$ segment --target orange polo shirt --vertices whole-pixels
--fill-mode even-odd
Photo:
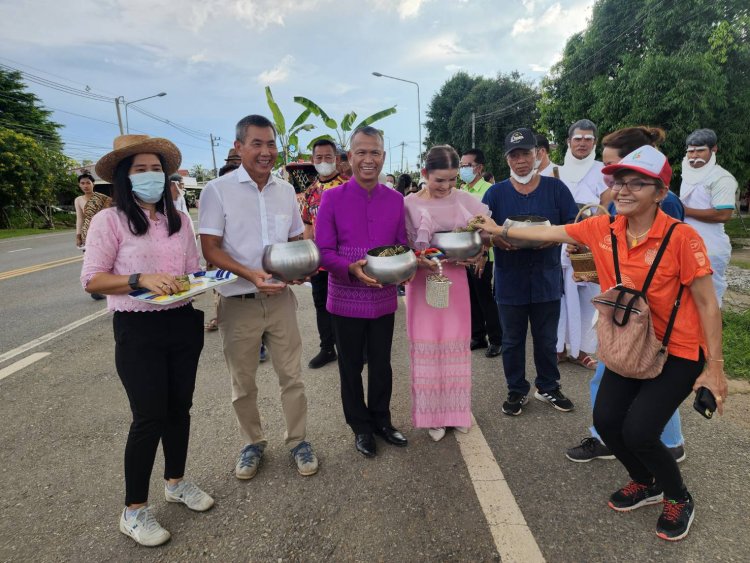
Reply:
[[[654,330],[657,338],[662,339],[681,283],[686,286],[668,346],[668,354],[696,361],[699,357],[699,348],[707,349],[697,308],[689,288],[695,278],[712,274],[707,251],[703,241],[694,228],[683,223],[675,228],[647,293],[647,297],[652,315]],[[627,219],[623,216],[617,216],[611,226],[617,238],[621,277],[624,286],[634,289],[641,289],[661,243],[669,227],[677,220],[658,210],[654,223],[645,240],[633,248],[628,248],[626,233]],[[605,215],[598,215],[578,223],[564,225],[568,235],[591,249],[602,289],[610,288],[616,285],[610,228],[610,218]]]

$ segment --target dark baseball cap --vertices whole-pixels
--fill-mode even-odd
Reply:
[[[506,156],[512,151],[516,149],[530,150],[531,149],[536,148],[537,144],[534,132],[528,128],[520,128],[510,132],[505,138],[504,147],[504,153]]]

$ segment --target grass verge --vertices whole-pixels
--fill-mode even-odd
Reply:
[[[0,239],[4,239],[39,234],[44,234],[64,232],[71,229],[54,229],[56,230],[37,228],[19,228],[17,229],[0,229]]]
[[[728,377],[750,381],[750,311],[746,310],[742,312],[727,311],[723,312],[724,327],[723,332],[723,341],[725,365],[725,372]]]

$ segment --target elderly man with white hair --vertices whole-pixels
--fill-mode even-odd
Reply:
[[[680,198],[685,208],[685,221],[696,229],[703,239],[707,248],[713,273],[713,282],[720,307],[727,286],[725,272],[731,256],[731,246],[729,238],[725,232],[724,225],[731,217],[735,206],[735,200],[738,183],[732,174],[719,165],[716,160],[717,148],[717,135],[712,129],[699,129],[692,132],[686,139],[686,153],[682,165],[682,182],[680,190]]]

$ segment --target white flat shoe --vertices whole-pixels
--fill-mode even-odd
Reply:
[[[436,428],[432,428],[428,429],[428,433],[432,439],[436,442],[440,441],[445,435],[446,431],[445,427],[440,427]]]
[[[459,426],[455,426],[454,429],[459,432],[463,434],[467,434],[469,432],[470,428],[471,427]]]

